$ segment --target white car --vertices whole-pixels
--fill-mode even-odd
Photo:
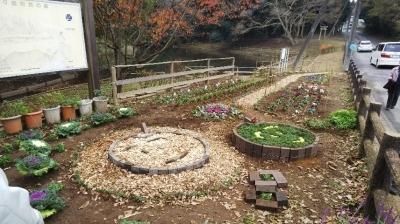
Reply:
[[[360,52],[372,52],[374,47],[371,42],[372,41],[366,40],[362,41],[361,40],[358,44],[357,51]]]
[[[370,63],[374,65],[378,68],[382,66],[398,66],[400,63],[400,42],[382,42],[384,43],[379,43],[373,51],[372,55],[370,59]]]

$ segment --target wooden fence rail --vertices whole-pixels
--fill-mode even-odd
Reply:
[[[400,215],[400,195],[395,195],[390,193],[390,186],[395,186],[400,187],[400,160],[399,156],[400,148],[400,134],[389,130],[381,117],[382,104],[371,101],[371,89],[367,87],[367,83],[363,78],[354,61],[350,61],[348,72],[356,105],[360,131],[362,135],[361,145],[359,151],[360,156],[365,156],[370,176],[366,202],[365,207],[367,214],[373,217],[377,215],[378,211],[383,205],[385,209],[393,209],[394,215]],[[398,219],[395,223],[400,223]]]

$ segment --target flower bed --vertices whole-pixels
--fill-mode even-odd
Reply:
[[[303,80],[300,84],[288,89],[281,91],[274,98],[267,97],[256,104],[255,109],[265,112],[280,112],[294,114],[294,115],[301,114],[310,114],[312,115],[318,113],[318,109],[321,103],[323,97],[326,93],[326,90],[323,84],[327,82],[327,78],[326,75],[316,75],[303,78]]]
[[[236,148],[240,151],[254,157],[260,157],[265,159],[286,161],[293,160],[316,156],[318,151],[316,145],[318,141],[318,137],[309,131],[304,129],[284,124],[278,124],[260,123],[256,124],[246,123],[237,126],[234,130],[234,138],[233,138]]]
[[[58,193],[63,187],[63,185],[59,183],[51,183],[46,189],[34,191],[29,193],[30,202],[31,206],[36,209],[40,212],[43,218],[48,218],[48,217],[53,215],[60,211],[65,207],[65,203],[63,199],[59,195],[58,197]]]
[[[194,110],[192,112],[193,116],[198,117],[200,117],[206,119],[217,119],[217,120],[221,119],[225,119],[231,117],[236,117],[240,115],[242,113],[235,107],[230,107],[226,105],[222,104],[207,104],[209,105],[199,106]]]

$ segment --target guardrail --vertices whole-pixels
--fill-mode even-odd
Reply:
[[[400,196],[389,193],[392,185],[400,187],[400,160],[399,156],[400,146],[400,134],[392,132],[383,121],[380,116],[381,114],[382,104],[371,101],[371,89],[367,87],[367,83],[364,79],[353,60],[351,60],[348,71],[357,110],[360,130],[362,135],[361,145],[359,151],[360,156],[366,156],[368,169],[370,174],[370,179],[368,188],[366,204],[365,205],[366,213],[371,216],[375,216],[378,208],[379,209],[383,206],[387,209],[393,209],[396,215],[400,215]],[[398,219],[396,223],[400,222]]]

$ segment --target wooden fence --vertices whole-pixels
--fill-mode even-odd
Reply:
[[[392,209],[396,215],[400,215],[400,196],[389,193],[392,185],[400,187],[400,160],[399,156],[400,148],[400,134],[391,131],[382,119],[381,114],[382,104],[371,101],[371,89],[367,87],[367,83],[363,78],[354,61],[350,61],[348,72],[356,104],[359,122],[359,126],[362,136],[361,146],[359,150],[360,157],[365,155],[370,176],[366,202],[365,207],[366,213],[372,217],[379,215],[383,205],[385,209]],[[395,223],[400,223],[398,219]]]
[[[113,102],[118,105],[118,100],[133,97],[147,96],[171,89],[176,89],[198,83],[202,82],[206,82],[219,79],[229,78],[235,75],[235,57],[229,57],[227,58],[210,58],[194,60],[176,61],[172,61],[153,63],[126,65],[120,65],[112,66],[111,70]],[[154,74],[155,71],[152,71],[153,74],[146,76],[130,78],[131,79],[117,79],[120,75],[121,69],[133,69],[137,68],[142,69],[145,67],[150,67],[153,66],[169,66],[169,70],[163,74]],[[126,85],[132,85],[154,81],[160,81],[162,80],[169,80],[169,83],[145,88],[141,88],[125,92],[121,92],[118,87]],[[216,61],[222,61],[229,62],[222,65],[214,66],[211,63]],[[203,63],[206,64],[201,66],[195,65],[197,66],[192,65],[190,69],[185,69],[191,66],[185,65],[189,63]],[[181,71],[177,71],[176,66],[180,65],[186,68]],[[193,75],[203,74],[205,75],[201,77],[194,77]],[[175,81],[180,78],[188,78],[183,80]],[[221,74],[214,74],[223,72],[224,71],[229,71]]]

